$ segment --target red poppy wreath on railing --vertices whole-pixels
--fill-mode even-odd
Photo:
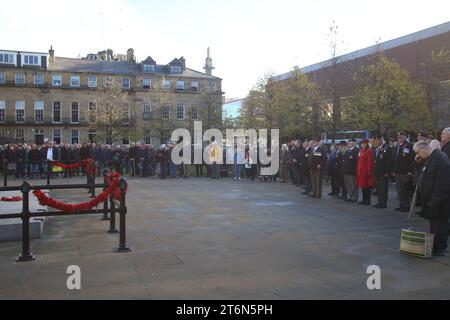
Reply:
[[[4,202],[17,202],[22,201],[22,197],[18,196],[15,196],[11,197],[2,197],[0,200]]]
[[[86,172],[90,175],[95,175],[96,173],[96,169],[95,165],[93,166],[92,167],[92,163],[96,164],[95,163],[94,160],[89,158],[76,163],[70,164],[66,164],[59,162],[51,162],[53,166],[57,166],[67,170],[83,167],[84,166],[86,170]]]
[[[68,204],[48,197],[45,193],[40,190],[34,190],[33,193],[38,200],[40,205],[49,207],[57,210],[70,212],[71,213],[79,212],[92,209],[97,206],[101,203],[107,200],[110,195],[116,200],[120,201],[121,197],[121,192],[119,186],[120,174],[116,173],[112,173],[106,176],[107,187],[103,192],[93,199],[87,202],[76,204]],[[127,193],[127,184],[124,192]]]

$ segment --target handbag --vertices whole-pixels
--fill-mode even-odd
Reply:
[[[434,239],[434,234],[423,232],[414,231],[409,229],[403,229],[401,234],[400,251],[402,253],[422,258],[431,258],[432,254]]]

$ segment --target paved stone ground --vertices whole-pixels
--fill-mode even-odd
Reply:
[[[283,299],[450,299],[450,257],[423,260],[398,253],[400,229],[408,226],[424,231],[427,224],[420,218],[407,219],[407,214],[394,212],[395,200],[390,200],[390,210],[380,210],[342,202],[327,196],[321,200],[300,196],[300,190],[290,184],[266,183],[245,181],[198,179],[177,180],[141,179],[129,179],[128,213],[127,220],[128,243],[134,250],[130,253],[113,253],[118,243],[118,235],[107,234],[108,223],[99,221],[99,216],[54,217],[47,220],[43,238],[32,242],[32,250],[37,256],[36,262],[16,263],[14,259],[20,249],[20,242],[0,242],[0,299]],[[66,268],[70,265],[79,265],[82,272],[82,291],[69,291],[66,287]],[[369,291],[366,286],[368,265],[379,265],[382,271],[382,291]],[[66,192],[57,194],[59,198],[81,201],[82,197]]]

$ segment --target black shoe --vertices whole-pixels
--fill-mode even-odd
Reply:
[[[380,209],[385,209],[388,207],[385,205],[381,205],[376,208]]]
[[[373,207],[378,208],[380,207],[380,204],[375,204],[377,205],[373,205]]]
[[[410,211],[411,210],[407,208],[403,208],[399,211],[405,213]]]
[[[330,196],[336,195],[336,193],[332,192],[327,194]]]
[[[447,252],[445,252],[447,251],[443,249],[441,250],[434,250],[432,254],[434,256],[439,256],[437,257],[445,256]]]
[[[361,201],[357,204],[361,205],[365,205],[368,204],[364,201]]]
[[[395,211],[402,211],[402,208],[395,208]]]

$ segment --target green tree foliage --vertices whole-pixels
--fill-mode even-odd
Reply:
[[[372,63],[363,67],[355,76],[355,83],[356,89],[354,94],[345,105],[345,115],[348,126],[356,130],[366,129],[381,132],[385,132],[389,130],[420,130],[429,128],[430,124],[430,116],[426,105],[424,92],[421,86],[411,81],[407,72],[401,68],[397,63],[386,58],[383,54],[379,53],[374,58]]]
[[[318,118],[319,112],[319,95],[314,84],[308,80],[307,76],[295,69],[289,79],[281,81],[272,81],[273,74],[268,73],[261,77],[250,92],[242,107],[241,112],[240,125],[244,128],[251,128],[258,129],[262,128],[273,129],[273,128],[280,129],[280,135],[282,139],[290,139],[296,137],[305,137],[318,133],[313,130],[319,125],[314,123],[314,119]]]

